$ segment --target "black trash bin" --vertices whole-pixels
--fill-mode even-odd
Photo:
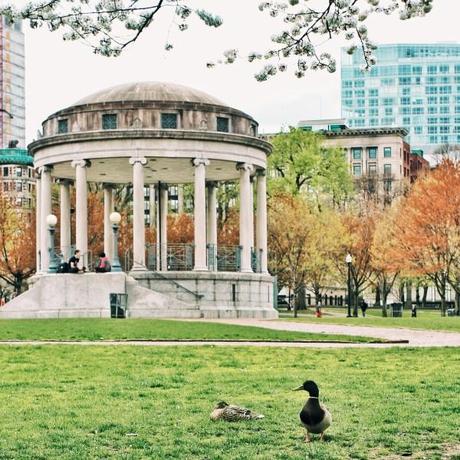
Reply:
[[[392,317],[402,317],[403,315],[403,304],[401,303],[393,303],[392,305],[391,303],[392,311]]]
[[[110,293],[110,298],[111,318],[126,318],[127,304],[127,294],[121,293]]]

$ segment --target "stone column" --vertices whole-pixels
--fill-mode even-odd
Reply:
[[[35,196],[36,218],[36,273],[41,273],[41,175],[40,171],[37,171],[36,174],[35,190],[36,194]]]
[[[240,171],[240,246],[242,247],[241,256],[241,272],[252,273],[251,260],[251,239],[250,235],[251,231],[250,224],[251,226],[251,217],[252,211],[250,208],[251,202],[250,193],[251,189],[250,182],[250,176],[253,169],[252,165],[245,163],[241,163],[236,166]]]
[[[250,240],[250,245],[251,249],[255,248],[254,233],[254,176],[250,175],[250,192],[249,197],[250,201],[249,205],[250,211],[250,219],[249,223],[250,235],[249,234]]]
[[[75,169],[76,207],[76,249],[80,250],[81,254],[80,263],[80,267],[84,267],[88,268],[89,259],[88,250],[88,218],[87,195],[87,168],[91,164],[86,160],[73,160],[72,165]]]
[[[205,186],[206,168],[209,164],[209,160],[198,158],[196,158],[192,161],[195,168],[194,177],[194,245],[195,260],[194,269],[196,271],[203,271],[207,270],[206,243],[206,197]]]
[[[46,221],[47,216],[52,213],[51,192],[51,174],[52,168],[48,166],[41,167],[41,187],[40,198],[41,202],[40,211],[40,240],[41,262],[41,273],[47,273],[49,265],[48,228]]]
[[[60,180],[59,184],[60,186],[60,248],[62,256],[67,262],[71,255],[71,209],[70,186],[70,182],[67,180]]]
[[[184,187],[183,185],[179,185],[177,186],[178,194],[178,214],[180,214],[184,213]]]
[[[207,242],[210,246],[212,250],[207,253],[213,259],[208,262],[208,269],[217,271],[217,200],[217,182],[207,182]]]
[[[144,172],[143,168],[147,161],[145,157],[133,157],[129,160],[133,167],[133,262],[132,271],[141,271],[146,270],[145,257],[145,230],[144,207]]]
[[[113,185],[109,184],[103,184],[104,202],[104,252],[110,261],[112,261],[114,256],[113,251],[113,232],[112,225],[110,221],[110,215],[114,210]]]
[[[256,229],[256,236],[257,250],[261,252],[261,273],[268,274],[268,262],[267,227],[267,200],[266,177],[266,170],[262,169],[257,169],[257,206]]]
[[[160,262],[159,266],[161,271],[168,271],[167,256],[167,228],[168,206],[168,184],[161,183],[159,190],[159,228],[158,232],[159,236],[159,248]]]
[[[150,184],[152,185],[149,185],[149,224],[151,228],[155,228],[156,224],[156,188],[154,184]]]

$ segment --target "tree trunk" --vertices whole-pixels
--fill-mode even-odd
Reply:
[[[405,283],[403,280],[400,284],[399,289],[399,296],[401,303],[405,304],[405,295],[404,291]]]
[[[380,306],[381,304],[381,293],[380,284],[378,283],[376,287],[375,298],[375,306]]]
[[[420,286],[418,285],[417,284],[415,293],[416,295],[416,302],[415,300],[417,307],[417,309],[420,305]]]
[[[458,317],[460,314],[460,292],[455,291],[455,313]]]
[[[387,304],[388,292],[386,280],[383,281],[382,292],[382,316],[384,317],[388,317]]]
[[[428,286],[426,285],[423,286],[422,304],[422,308],[426,308],[426,304],[428,291]]]
[[[358,317],[358,312],[359,294],[359,289],[355,287],[355,288],[353,291],[352,301],[353,309],[353,315],[354,317]]]
[[[298,310],[305,310],[306,308],[306,295],[305,293],[306,289],[304,284],[303,284],[299,286],[298,293],[298,302],[297,306]]]
[[[404,305],[407,310],[411,310],[412,306],[412,281],[408,280],[405,284],[406,290],[406,297]]]

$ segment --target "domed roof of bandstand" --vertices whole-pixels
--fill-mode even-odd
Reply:
[[[151,81],[153,82],[136,82],[119,85],[99,91],[84,98],[76,102],[73,106],[114,102],[150,101],[169,102],[186,102],[226,106],[222,101],[202,91],[182,85],[170,83]]]

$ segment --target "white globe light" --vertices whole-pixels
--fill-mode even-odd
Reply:
[[[351,254],[347,254],[346,259],[345,259],[347,264],[353,263],[352,262],[352,258]]]
[[[47,225],[51,227],[55,227],[57,223],[58,218],[54,215],[51,214],[46,217],[46,221]]]
[[[121,219],[121,217],[120,213],[116,212],[112,212],[109,218],[111,223],[115,225],[117,225],[120,223]]]

